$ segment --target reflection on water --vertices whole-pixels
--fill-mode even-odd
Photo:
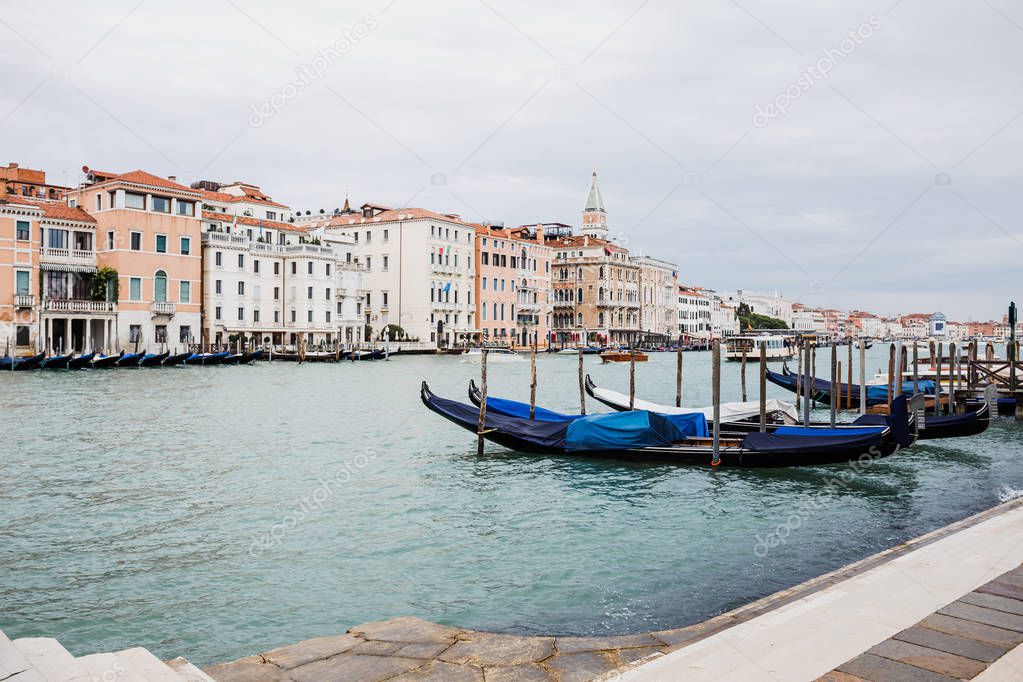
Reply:
[[[0,478],[0,626],[11,636],[56,635],[76,653],[144,645],[164,657],[182,654],[200,662],[225,660],[311,636],[338,633],[359,622],[409,614],[461,626],[524,632],[587,634],[639,631],[699,621],[973,513],[1023,489],[1020,432],[1013,420],[1001,419],[980,438],[922,444],[827,487],[844,467],[791,470],[735,470],[509,453],[494,445],[477,458],[473,436],[424,410],[417,389],[424,377],[439,395],[465,400],[466,382],[480,367],[451,357],[396,357],[388,362],[298,366],[282,363],[253,366],[0,375],[3,474]],[[578,411],[576,360],[572,355],[539,357],[539,404],[562,411]],[[674,401],[674,355],[654,354],[636,369],[638,396],[662,402]],[[528,362],[490,365],[490,394],[520,399],[528,397]],[[692,353],[685,356],[686,404],[709,402],[709,354]],[[628,366],[604,366],[591,355],[585,365],[599,385],[627,391]],[[724,365],[724,398],[738,399],[738,365]],[[784,541],[758,555],[757,545],[786,526]],[[871,349],[870,370],[885,365],[884,349]],[[771,385],[770,397],[792,397]]]

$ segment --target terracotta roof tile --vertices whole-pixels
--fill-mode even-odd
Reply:
[[[96,224],[97,222],[94,218],[80,207],[72,207],[62,202],[57,202],[35,201],[27,199],[18,198],[14,203],[30,205],[42,209],[44,217],[53,219],[75,221],[87,223]]]
[[[243,197],[222,192],[215,192],[207,190],[202,190],[202,196],[204,200],[227,203],[245,202],[269,205],[286,209],[291,209],[288,206],[274,201],[262,194],[250,193],[247,188],[242,188],[246,193]]]

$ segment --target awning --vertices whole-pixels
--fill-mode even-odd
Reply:
[[[84,273],[93,273],[97,271],[96,265],[74,264],[61,264],[45,262],[41,262],[39,267],[43,270],[63,272]]]

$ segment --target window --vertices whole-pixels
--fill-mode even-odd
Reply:
[[[268,211],[270,210],[266,211],[266,218],[269,220],[276,220],[277,218],[277,213],[274,211]]]
[[[481,252],[481,261],[482,265],[488,265],[489,263],[488,257],[489,258],[488,252]]]
[[[314,263],[310,260],[307,264],[307,274],[312,275],[313,273]]]
[[[371,263],[371,257],[367,256],[366,259],[366,270],[367,272],[372,270]]]
[[[167,339],[167,325],[156,325],[154,329],[154,341],[157,343],[166,343]]]
[[[313,311],[308,309],[307,314],[307,321],[310,323],[314,322],[313,321]]]
[[[487,288],[487,278],[483,277],[481,282],[481,286],[482,290],[486,290]]]
[[[18,325],[16,329],[16,345],[25,346],[30,344],[30,327],[27,325]]]
[[[170,213],[170,199],[165,197],[153,196],[152,199],[152,212]]]
[[[217,320],[221,320],[222,318],[222,310],[221,306],[216,306],[215,309],[215,319]]]
[[[331,290],[328,286],[325,290],[325,298],[329,301],[331,297]]]
[[[280,272],[280,263],[278,262],[274,262],[274,268],[273,268],[275,276],[279,276]]]
[[[238,267],[243,269],[244,267],[244,254],[238,254]]]
[[[276,310],[274,312],[274,323],[279,323],[280,321],[280,312]]]
[[[181,281],[179,285],[179,301],[182,303],[190,303],[190,281]]]
[[[130,234],[130,249],[133,251],[142,251],[142,233],[140,232],[132,231]]]
[[[130,325],[129,330],[129,343],[138,343],[141,339],[141,325]]]
[[[311,300],[313,297],[313,288],[314,287],[310,286],[307,289],[307,298]]]
[[[331,321],[331,313],[328,309],[325,314],[325,320],[328,325]]]
[[[48,228],[47,231],[47,244],[49,248],[56,249],[68,249],[68,234],[67,230]]]
[[[258,308],[257,308],[253,310],[253,322],[257,324],[260,320],[260,312]]]
[[[30,272],[26,270],[20,270],[16,272],[16,293],[19,295],[28,295],[30,292]]]
[[[331,264],[326,262],[325,267],[325,271],[327,277],[331,276]]]
[[[365,243],[370,244],[372,239],[371,235],[372,235],[371,231],[366,230],[365,235]]]
[[[295,310],[291,310],[291,322],[294,323],[297,321],[297,315]]]
[[[154,301],[159,302],[167,302],[167,275],[163,270],[158,270],[154,276]]]
[[[255,274],[259,274],[260,270],[259,265],[260,265],[258,260],[254,259],[253,262],[253,271]]]
[[[193,202],[177,200],[176,207],[177,208],[176,213],[182,216],[195,216],[195,206]]]
[[[135,277],[131,277],[129,281],[129,300],[134,301],[141,301],[141,278]]]
[[[239,296],[243,296],[245,293],[245,285],[244,281],[239,281],[237,287]]]
[[[384,255],[383,257],[382,255],[382,267],[383,271],[387,271],[388,269],[389,257],[388,255]],[[456,266],[457,264],[457,255],[456,257]]]
[[[388,292],[382,292],[382,304],[385,308],[388,304]]]
[[[222,294],[222,280],[217,279],[216,281],[215,279],[215,293],[219,295],[220,294]]]
[[[218,268],[222,266],[222,252],[217,251],[219,252],[215,252],[215,264]]]
[[[278,300],[280,299],[280,288],[278,287],[274,287],[273,290],[273,300],[277,301]]]
[[[125,207],[130,209],[145,210],[145,195],[129,192],[125,192]]]
[[[245,317],[245,311],[244,307],[239,307],[237,313],[237,319],[240,321],[244,321]]]
[[[186,237],[180,237],[180,253],[183,255],[190,255],[190,238]]]
[[[107,250],[114,250],[115,246],[115,232],[111,230],[107,232]]]
[[[95,196],[95,210],[98,211],[102,209],[102,194],[98,192]]]
[[[191,333],[191,329],[189,325],[182,325],[179,329],[179,342],[183,344],[191,343],[192,337]]]
[[[296,276],[297,272],[297,262],[293,261],[292,260],[291,267],[291,274]]]
[[[383,241],[387,242],[388,240],[389,242],[389,233],[388,229],[384,229],[383,232]]]
[[[156,253],[166,253],[167,249],[167,239],[166,235],[156,235]]]

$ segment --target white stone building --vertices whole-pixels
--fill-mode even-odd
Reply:
[[[641,311],[640,319],[642,332],[646,335],[662,337],[666,340],[676,338],[679,331],[677,323],[679,319],[678,266],[669,262],[643,255],[631,256],[631,261],[639,267],[639,287]]]
[[[711,298],[700,288],[680,284],[677,289],[678,314],[678,334],[686,340],[706,340],[712,337],[712,313]]]
[[[745,303],[753,313],[769,316],[783,321],[792,328],[793,318],[793,302],[782,297],[777,291],[772,294],[766,294],[739,289],[734,292],[726,292],[722,294],[723,300],[737,309],[741,303]]]

